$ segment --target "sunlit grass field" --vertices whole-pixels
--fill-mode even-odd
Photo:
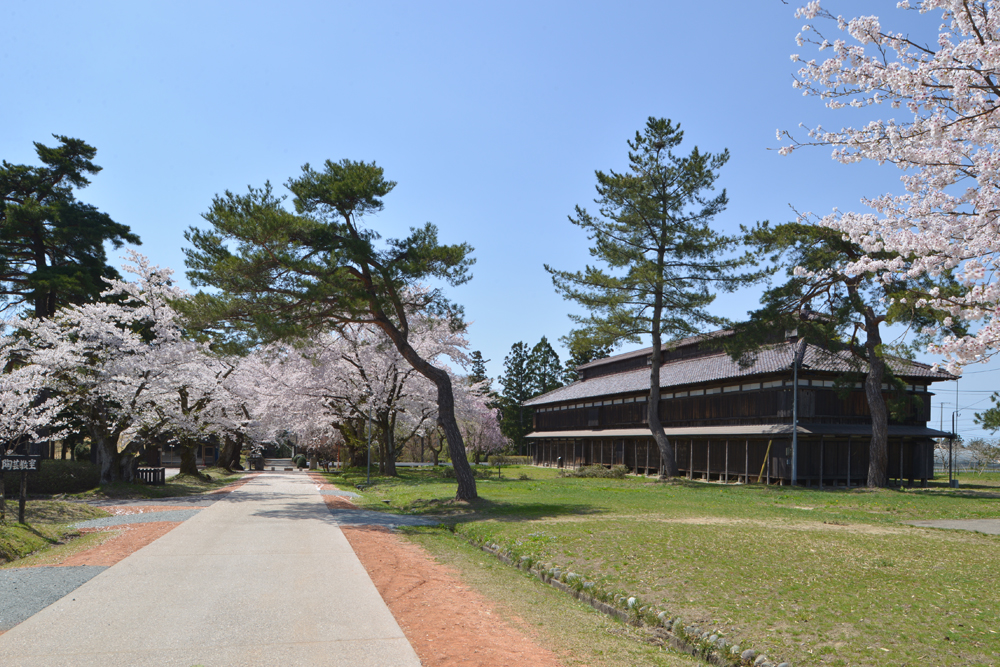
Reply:
[[[503,479],[478,479],[479,502],[454,503],[454,481],[442,478],[440,471],[403,469],[399,479],[380,479],[357,500],[372,509],[437,515],[449,528],[425,531],[421,538],[444,546],[462,540],[497,544],[514,554],[576,572],[602,589],[631,595],[699,627],[721,630],[733,641],[798,665],[1000,665],[1000,596],[995,591],[1000,575],[1000,536],[911,526],[905,522],[918,520],[1000,518],[1000,475],[962,475],[959,490],[938,481],[928,489],[832,490],[678,482],[660,483],[650,478],[602,479],[561,478],[553,468],[503,468]],[[347,489],[364,479],[350,472],[330,478]]]

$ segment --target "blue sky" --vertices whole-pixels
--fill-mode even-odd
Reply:
[[[471,318],[470,343],[490,360],[489,371],[496,376],[512,343],[556,339],[568,332],[571,306],[555,293],[542,263],[562,269],[583,268],[589,242],[567,219],[576,204],[593,207],[595,171],[626,167],[627,142],[650,116],[670,117],[685,129],[685,149],[730,150],[732,157],[719,178],[732,203],[715,221],[722,232],[759,220],[788,221],[794,208],[819,213],[856,207],[860,197],[898,188],[898,173],[868,165],[839,166],[823,148],[779,157],[775,131],[820,122],[832,127],[846,123],[792,88],[791,53],[808,52],[793,41],[803,22],[780,0],[749,2],[309,2],[37,2],[7,0],[0,11],[5,26],[0,58],[6,100],[0,107],[0,158],[16,163],[34,163],[32,141],[50,142],[53,132],[81,138],[96,146],[103,171],[79,197],[129,225],[143,238],[142,253],[183,273],[183,230],[199,223],[214,194],[270,182],[279,187],[305,164],[345,158],[378,162],[399,185],[386,199],[385,211],[370,222],[385,236],[398,236],[414,225],[434,221],[444,242],[468,241],[476,250],[475,279],[452,292]],[[988,392],[996,387],[998,364],[972,370],[959,384],[962,432],[973,436],[972,412],[989,406]],[[884,24],[925,31],[937,28],[936,18],[915,25],[890,2],[824,2],[835,14],[881,14]],[[719,297],[716,312],[739,319],[756,303],[756,291]],[[954,384],[941,384],[946,413],[954,409]]]

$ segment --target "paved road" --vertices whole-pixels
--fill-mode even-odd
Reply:
[[[261,475],[188,520],[163,537],[101,573],[71,593],[0,636],[0,663],[3,667],[230,666],[419,666],[417,657],[325,505],[313,482],[303,475]]]

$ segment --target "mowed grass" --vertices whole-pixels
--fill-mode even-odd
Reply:
[[[152,485],[141,483],[131,483],[117,482],[113,484],[106,484],[89,491],[71,495],[72,498],[88,500],[107,499],[132,499],[178,497],[196,495],[219,489],[238,480],[244,476],[244,472],[227,473],[221,469],[209,469],[205,471],[211,479],[206,479],[185,474],[179,474],[167,479],[165,485]]]
[[[6,504],[6,520],[0,524],[0,565],[61,544],[80,535],[78,531],[71,527],[73,523],[98,517],[109,516],[107,511],[84,504],[60,501],[32,500],[27,502],[25,508],[25,524],[18,523],[18,504],[16,498],[13,502],[8,498]]]
[[[48,564],[63,556],[97,545],[110,538],[110,533],[82,535],[71,526],[76,522],[109,515],[107,511],[81,502],[67,502],[61,495],[49,500],[30,498],[26,503],[25,525],[17,523],[18,502],[17,497],[6,499],[6,521],[0,524],[0,567],[5,565],[17,567]],[[197,495],[219,489],[240,479],[244,473],[227,474],[222,471],[209,470],[210,480],[184,475],[178,475],[169,479],[161,486],[119,483],[99,487],[90,491],[66,496],[75,500],[128,499],[151,499]]]
[[[631,595],[705,629],[722,630],[730,639],[796,665],[1000,665],[1000,597],[994,591],[1000,576],[1000,536],[909,526],[907,520],[1000,518],[1000,475],[963,475],[959,490],[937,482],[928,489],[836,490],[710,484],[685,481],[665,483],[634,476],[624,480],[560,478],[553,469],[504,469],[504,479],[478,480],[480,500],[470,504],[452,502],[455,484],[431,470],[403,470],[400,479],[380,480],[359,499],[362,505],[389,511],[436,514],[454,530],[425,531],[420,540],[434,539],[443,548],[457,549],[456,540],[498,544],[512,553],[579,573],[602,589]],[[358,480],[349,473],[330,480],[347,488]]]

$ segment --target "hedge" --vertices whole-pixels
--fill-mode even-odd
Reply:
[[[57,459],[42,459],[39,472],[28,473],[27,487],[29,494],[79,493],[99,487],[100,473],[98,466],[86,461],[76,461]],[[4,474],[5,494],[7,498],[15,497],[20,491],[20,472],[8,472]]]

